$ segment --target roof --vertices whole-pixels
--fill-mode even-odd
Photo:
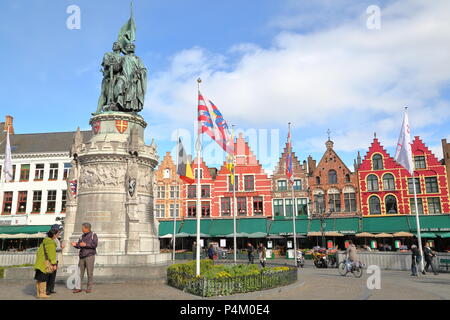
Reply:
[[[67,132],[40,133],[26,134],[16,134],[10,135],[11,154],[37,153],[50,152],[69,152],[74,138],[75,131],[71,131]],[[83,137],[83,141],[88,141],[92,135],[92,131],[80,131]],[[0,154],[4,154],[6,141],[2,141],[0,145]]]

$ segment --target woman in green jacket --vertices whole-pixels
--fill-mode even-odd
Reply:
[[[56,269],[57,264],[56,255],[56,244],[54,240],[58,233],[54,230],[50,230],[47,234],[47,237],[43,241],[40,246],[37,252],[36,259],[34,267],[35,271],[36,288],[37,292],[37,298],[46,298],[50,297],[46,293],[46,287],[48,278],[50,273],[46,270],[46,265],[45,261],[49,260],[52,266],[53,273]]]

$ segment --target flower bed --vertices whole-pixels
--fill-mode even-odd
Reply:
[[[175,264],[168,267],[167,272],[167,277],[169,285],[193,294],[206,297],[235,294],[262,290],[290,284],[297,280],[297,268],[285,266],[260,268],[256,265],[226,265],[220,264],[214,265],[212,260],[201,260],[201,276],[195,276],[195,261],[181,264]]]

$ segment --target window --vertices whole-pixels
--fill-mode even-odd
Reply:
[[[338,193],[333,193],[328,195],[329,201],[329,208],[331,212],[340,212],[341,210],[341,205],[340,194]]]
[[[300,180],[294,180],[294,186],[293,184],[294,191],[301,191],[302,189],[302,181]]]
[[[58,178],[58,163],[52,163],[54,164],[50,164],[49,179],[50,180],[57,180]]]
[[[292,199],[285,199],[285,216],[289,216],[292,217],[293,211],[293,203]]]
[[[3,172],[1,164],[0,167],[0,181],[4,181],[2,179],[2,174]]]
[[[196,198],[196,190],[197,186],[195,185],[189,185],[188,188],[188,198],[192,199],[195,198]]]
[[[423,214],[423,202],[422,198],[417,198],[417,204],[419,209],[418,213],[421,214]],[[416,214],[416,211],[414,198],[409,198],[410,202],[411,214]]]
[[[245,175],[244,178],[244,187],[245,191],[253,191],[254,189],[254,176],[252,175]]]
[[[428,201],[428,213],[431,214],[438,214],[442,213],[441,210],[440,198],[436,197],[430,197],[432,198],[428,198],[427,203]]]
[[[174,218],[174,213],[175,215],[175,217],[179,217],[179,204],[170,204],[170,217]]]
[[[13,173],[11,182],[15,181],[16,175],[16,165],[12,165],[12,173]]]
[[[227,216],[231,215],[231,198],[229,197],[222,197],[221,200],[221,215],[223,216]]]
[[[255,196],[254,198],[253,196],[253,213],[256,215],[262,215],[263,213],[263,197],[259,196]]]
[[[42,191],[33,191],[33,200],[32,209],[32,213],[40,213],[41,211],[41,205],[42,195]]]
[[[202,217],[209,216],[210,216],[210,203],[208,202],[202,202],[201,205],[201,209]]]
[[[398,213],[397,208],[397,201],[395,197],[391,195],[389,195],[385,197],[385,201],[386,213],[389,214],[394,214]]]
[[[28,181],[29,179],[30,169],[30,165],[28,164],[22,164],[20,170],[20,181]]]
[[[413,184],[413,180],[412,178],[408,178],[408,192],[409,194],[413,194],[414,193]],[[415,180],[416,188],[416,192],[417,194],[421,194],[421,190],[420,179],[418,178],[414,178]]]
[[[165,179],[169,179],[170,177],[170,169],[166,168],[165,170],[164,168],[163,177]]]
[[[20,191],[18,192],[17,209],[17,213],[26,213],[27,199],[27,191]]]
[[[165,216],[165,205],[163,204],[156,204],[155,207],[155,214],[157,218],[164,218]]]
[[[321,213],[325,211],[325,207],[324,203],[325,199],[324,198],[324,194],[317,194],[315,195],[314,196],[314,205],[315,213]]]
[[[44,176],[44,164],[36,164],[35,169],[35,175],[34,180],[39,181],[43,180]]]
[[[210,185],[202,185],[201,188],[201,197],[204,198],[209,198],[210,196]]]
[[[346,183],[350,183],[351,181],[350,175],[348,174],[346,174],[345,177],[345,181]]]
[[[179,197],[179,186],[170,186],[170,198],[173,199],[178,199]]]
[[[285,180],[278,180],[277,183],[277,190],[280,191],[287,191],[287,181]]]
[[[196,202],[188,202],[187,206],[188,212],[188,217],[195,217],[196,215]]]
[[[355,193],[351,192],[347,193],[344,193],[344,198],[345,212],[355,212],[356,210],[356,197]]]
[[[235,175],[234,181],[235,191],[238,191],[239,189],[239,182],[238,175]],[[233,191],[233,185],[231,179],[231,175],[229,175],[228,178],[228,187],[229,185],[228,189],[230,192]]]
[[[3,209],[2,213],[5,214],[11,214],[12,208],[13,192],[4,192],[3,203]]]
[[[297,215],[306,215],[308,214],[307,209],[307,198],[298,198],[297,201]]]
[[[198,169],[199,168],[195,169],[195,179],[199,178],[198,177]],[[203,169],[200,169],[200,179],[203,179]]]
[[[425,156],[415,156],[414,159],[414,163],[415,169],[426,169],[426,161]]]
[[[426,193],[438,193],[439,191],[437,179],[437,177],[426,177],[425,179]]]
[[[53,213],[55,212],[56,202],[56,190],[48,190],[47,195],[47,208],[46,212],[49,213]]]
[[[381,210],[380,201],[379,197],[373,196],[369,198],[369,212],[371,215],[380,214],[381,214]]]
[[[381,155],[379,154],[374,154],[372,158],[372,166],[373,170],[382,170],[383,168],[383,159]]]
[[[273,201],[274,211],[274,215],[277,216],[284,216],[283,199],[274,199]]]
[[[246,197],[237,197],[237,211],[239,215],[245,215],[247,214],[247,210]]]
[[[166,198],[165,197],[165,186],[157,186],[157,198],[162,199]]]
[[[70,171],[72,167],[71,163],[64,163],[63,178],[63,180],[67,180],[70,173]]]
[[[383,190],[395,190],[395,180],[393,175],[389,173],[388,173],[384,175],[383,176]]]
[[[316,179],[316,184],[319,185],[320,185],[321,181],[320,183],[320,177],[317,176]]]
[[[67,190],[62,190],[61,203],[61,213],[66,212],[66,208],[67,194]]]
[[[376,175],[375,175],[372,174],[367,177],[367,190],[370,191],[377,191],[379,190],[378,179]]]
[[[333,170],[329,170],[328,175],[328,183],[331,184],[337,184],[337,175],[336,171],[332,169]]]

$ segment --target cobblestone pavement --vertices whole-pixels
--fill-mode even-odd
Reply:
[[[299,270],[299,281],[294,284],[284,287],[259,292],[221,297],[215,299],[247,299],[251,300],[268,299],[299,299],[303,300],[316,299],[324,300],[331,299],[353,300],[374,299],[387,299],[391,300],[402,299],[450,299],[450,274],[441,274],[437,276],[430,274],[412,278],[408,271],[381,271],[381,290],[368,290],[366,284],[368,276],[366,273],[359,279],[349,275],[343,277],[338,274],[337,269],[317,269],[308,264],[305,268]],[[56,285],[56,293],[50,299],[74,300],[91,299],[169,299],[173,300],[184,299],[202,299],[167,286],[163,281],[147,281],[133,281],[110,283],[100,283],[96,284],[92,293],[88,294],[84,292],[75,295],[61,283]],[[35,299],[35,287],[33,281],[20,281],[0,280],[0,300],[13,300]]]

